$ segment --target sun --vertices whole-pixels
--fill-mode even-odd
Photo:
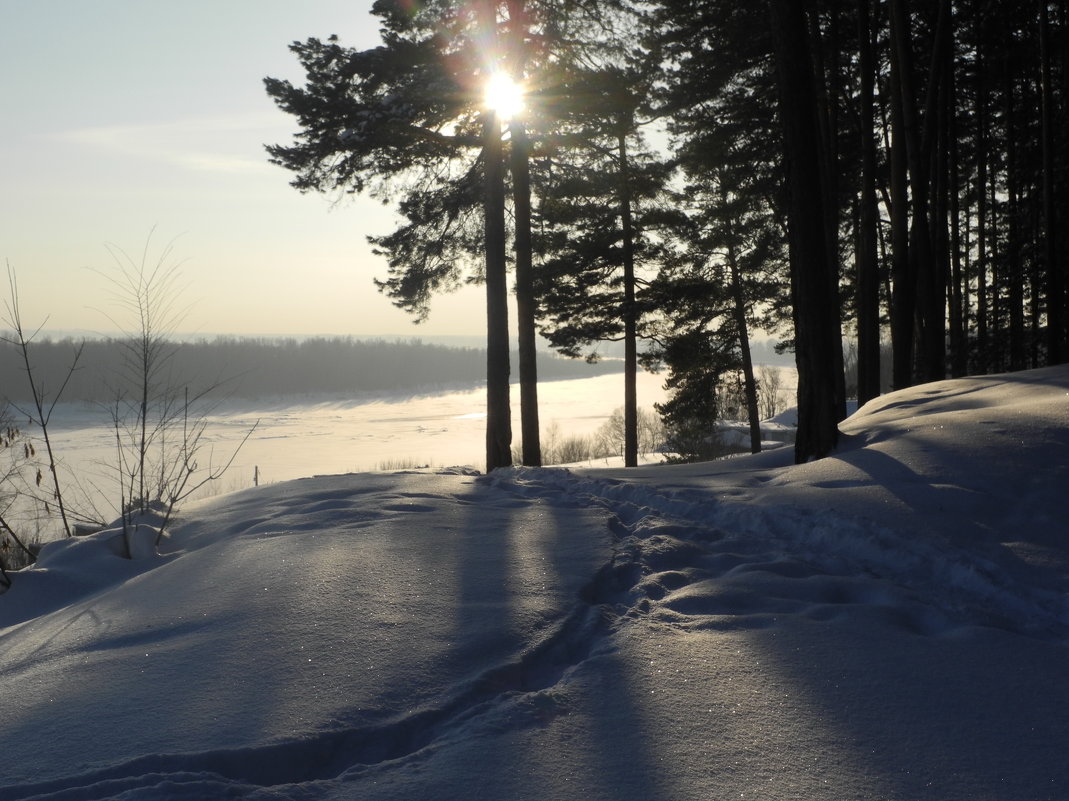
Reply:
[[[486,108],[492,110],[502,119],[508,120],[514,117],[524,109],[524,89],[506,74],[501,72],[495,72],[490,75],[484,91],[484,101]]]

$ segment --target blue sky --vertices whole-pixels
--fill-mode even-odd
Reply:
[[[187,315],[182,329],[207,333],[264,334],[476,334],[482,330],[481,291],[476,288],[436,301],[429,322],[417,327],[374,289],[372,278],[385,276],[385,264],[370,253],[365,236],[392,230],[391,214],[371,199],[342,200],[318,195],[302,196],[288,185],[291,174],[267,162],[263,144],[287,141],[296,130],[294,120],[277,110],[262,88],[263,77],[303,78],[288,43],[337,33],[345,44],[372,48],[378,41],[377,20],[369,14],[370,0],[185,0],[179,3],[150,0],[0,0],[0,105],[4,127],[0,134],[0,255],[17,273],[26,325],[46,323],[49,329],[111,333],[116,309],[108,283],[98,272],[114,269],[109,244],[138,257],[145,248],[154,259],[170,244],[181,267]]]

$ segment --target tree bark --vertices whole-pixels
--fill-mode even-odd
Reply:
[[[507,296],[507,261],[506,257],[504,168],[500,124],[494,112],[486,110],[484,125],[485,194],[484,199],[485,223],[487,315],[487,420],[486,435],[487,473],[497,468],[511,465],[511,413],[509,393],[510,365]]]
[[[1066,334],[1064,277],[1057,259],[1057,239],[1058,221],[1055,199],[1054,135],[1050,21],[1047,0],[1040,0],[1041,114],[1043,231],[1044,235],[1043,248],[1046,276],[1047,314],[1047,340],[1048,364],[1060,364],[1068,358]]]
[[[871,38],[870,12],[871,0],[858,0],[858,33],[860,53],[861,159],[860,200],[856,265],[857,269],[856,308],[858,340],[858,404],[862,405],[880,394],[880,329],[878,251],[878,215],[876,191],[877,176],[874,103],[875,97],[875,62]]]
[[[889,53],[891,90],[890,95],[891,125],[890,148],[890,178],[892,245],[891,268],[892,292],[891,300],[892,382],[895,390],[912,386],[914,379],[913,371],[915,342],[916,281],[913,268],[914,262],[910,255],[908,183],[908,174],[902,102],[903,90],[901,86],[902,67],[897,49],[892,45]]]
[[[801,463],[828,455],[837,445],[839,410],[844,400],[838,396],[834,354],[838,348],[840,366],[842,361],[837,298],[830,292],[832,285],[829,268],[820,164],[820,140],[805,14],[807,3],[797,0],[768,0],[779,90],[779,115],[783,131],[786,160],[791,278],[798,375],[798,429],[795,447],[795,461]]]
[[[963,266],[960,190],[961,185],[959,135],[955,100],[957,83],[952,64],[951,73],[948,77],[950,83],[947,102],[949,116],[949,204],[950,226],[949,333],[951,375],[955,377],[967,376],[968,287]],[[965,250],[968,250],[967,225]]]
[[[1014,79],[1007,58],[1004,68],[1004,98],[1006,121],[1007,248],[1005,261],[1009,311],[1009,366],[1011,370],[1020,370],[1025,368],[1025,339],[1024,278],[1021,257],[1019,177],[1015,122],[1016,110]]]
[[[746,306],[735,242],[733,233],[728,247],[727,259],[731,275],[734,313],[744,377],[744,392],[747,408],[747,416],[749,427],[751,453],[761,453],[761,439],[760,414],[758,405],[757,386],[750,347]]]
[[[625,385],[624,400],[624,456],[625,468],[638,465],[637,385],[637,309],[635,287],[634,233],[631,203],[630,173],[626,141],[626,132],[630,126],[622,126],[618,141],[620,193],[620,208],[622,232],[624,298],[623,305],[625,355],[624,374]]]
[[[538,397],[537,346],[536,320],[537,306],[533,284],[532,257],[530,154],[530,143],[523,120],[509,120],[510,148],[509,152],[514,214],[515,292],[517,311],[517,337],[518,343],[522,463],[527,466],[541,466],[541,454]],[[513,79],[519,85],[523,82],[528,56],[527,36],[529,24],[525,0],[508,0],[508,48],[510,59],[509,69]]]
[[[945,142],[948,135],[949,116],[946,112],[947,83],[953,60],[952,0],[941,0],[933,36],[922,132],[920,156],[927,168],[928,215],[923,221],[927,230],[918,232],[918,236],[925,236],[929,251],[925,270],[923,261],[918,276],[923,283],[918,292],[920,333],[919,352],[923,354],[920,364],[920,376],[923,381],[943,380],[947,372],[947,284],[949,269],[948,216],[944,190],[948,172]]]
[[[945,303],[939,303],[944,296],[943,284],[932,246],[929,199],[931,175],[929,159],[935,133],[934,129],[943,55],[949,24],[949,0],[942,0],[932,50],[923,130],[917,106],[917,96],[912,73],[912,32],[906,0],[890,0],[893,69],[897,62],[899,99],[903,135],[908,165],[912,209],[909,242],[910,269],[917,283],[916,306],[919,335],[916,352],[916,371],[912,377],[927,381],[945,377]]]
[[[982,39],[978,39],[976,78],[976,138],[977,182],[976,192],[977,202],[977,246],[976,269],[977,285],[976,334],[979,372],[988,372],[989,316],[988,281],[988,202],[987,106],[986,83],[984,76],[984,52]],[[978,19],[977,28],[979,34],[981,26]]]
[[[989,170],[988,190],[989,224],[988,236],[990,264],[989,275],[989,298],[990,302],[989,319],[989,349],[987,355],[987,367],[989,371],[1000,372],[1005,369],[1003,353],[1006,333],[1003,318],[1003,280],[1004,272],[1000,250],[1002,243],[1000,233],[1004,212],[1000,214],[998,194],[999,187],[998,172],[999,166],[997,157],[992,154]]]
[[[531,217],[531,190],[529,164],[529,144],[524,123],[514,120],[509,124],[511,144],[510,162],[513,185],[514,224],[515,228],[514,241],[516,265],[515,288],[517,311],[521,416],[522,462],[528,466],[541,466],[541,456],[538,399],[536,315],[536,301],[533,287]]]
[[[841,338],[841,311],[838,307],[839,279],[839,233],[838,170],[839,157],[838,136],[838,99],[841,93],[841,71],[839,67],[839,0],[829,0],[829,35],[830,67],[825,66],[820,26],[816,7],[810,5],[807,16],[810,34],[810,52],[818,127],[823,206],[830,290],[836,298],[837,308],[835,317]],[[840,363],[836,369],[836,397],[843,399],[838,414],[838,419],[845,419],[845,374]],[[841,355],[841,347],[836,351]]]
[[[952,116],[954,112],[951,96],[952,49],[945,41],[936,46],[933,54],[932,79],[938,82],[935,105],[927,125],[934,130],[931,138],[933,145],[928,151],[931,167],[930,190],[930,227],[932,246],[931,272],[926,290],[926,301],[923,313],[923,324],[927,337],[925,345],[928,349],[928,372],[925,377],[930,380],[939,380],[946,377],[947,355],[947,312],[948,288],[951,272],[950,211],[950,164]],[[950,35],[950,24],[942,24],[937,33],[945,38]]]

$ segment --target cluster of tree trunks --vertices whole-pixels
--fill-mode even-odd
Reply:
[[[1065,214],[1069,62],[1066,5],[1038,0],[1014,2],[875,0],[769,0],[768,9],[782,91],[781,115],[790,191],[792,276],[811,274],[818,260],[814,213],[792,202],[801,190],[814,202],[822,191],[837,288],[844,300],[842,317],[856,331],[858,400],[862,403],[880,393],[880,341],[889,332],[892,349],[892,385],[897,388],[964,374],[1020,369],[1065,361],[1067,341],[1066,244],[1057,224]],[[814,344],[795,295],[799,371],[828,351]],[[821,180],[794,162],[803,151],[813,163],[831,165]],[[798,241],[809,228],[809,249]],[[816,78],[813,92],[804,85],[808,76]]]
[[[799,462],[834,450],[846,399],[842,333],[856,350],[856,394],[862,404],[885,388],[884,344],[891,342],[890,386],[898,388],[951,376],[1064,362],[1069,348],[1068,240],[1057,228],[1066,215],[1069,113],[1069,24],[1065,3],[1042,0],[775,0],[749,5],[720,0],[578,3],[567,0],[486,0],[417,6],[383,0],[374,7],[383,24],[384,47],[358,52],[315,39],[292,46],[309,74],[307,89],[268,78],[268,93],[303,126],[294,145],[268,147],[273,161],[295,171],[298,189],[397,192],[405,225],[374,242],[388,261],[391,276],[378,284],[399,305],[424,316],[431,295],[456,285],[476,259],[488,291],[488,470],[511,463],[506,266],[515,263],[523,461],[539,464],[535,333],[571,355],[608,338],[625,342],[625,463],[637,462],[637,403],[633,387],[643,337],[655,343],[679,397],[671,414],[716,416],[721,377],[736,370],[743,375],[754,451],[760,448],[757,381],[747,353],[750,328],[784,331],[795,347],[799,372]],[[478,103],[478,83],[498,68],[529,83],[531,114],[506,126]],[[670,153],[646,148],[641,129],[653,120],[667,127]],[[670,181],[675,169],[683,172],[685,191]]]

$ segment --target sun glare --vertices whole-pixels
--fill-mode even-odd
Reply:
[[[493,73],[489,78],[485,90],[485,105],[503,119],[509,119],[515,116],[524,108],[524,93],[522,87],[516,83],[507,75],[503,73]]]

